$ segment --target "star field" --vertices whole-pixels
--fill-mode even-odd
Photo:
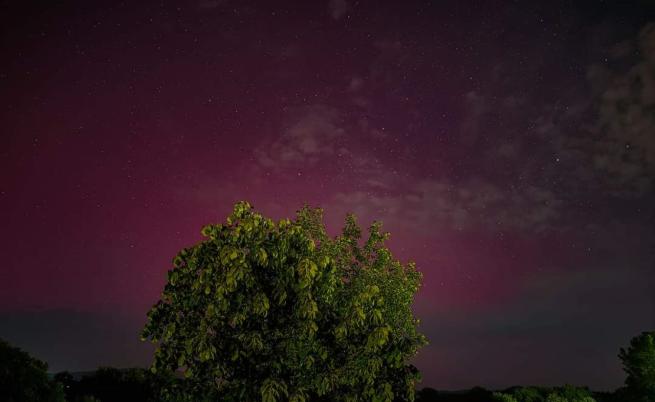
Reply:
[[[48,361],[52,370],[86,371],[100,365],[129,366],[149,364],[151,350],[138,342],[138,331],[151,304],[158,299],[174,253],[199,240],[202,225],[223,220],[236,200],[248,200],[262,213],[277,218],[291,215],[306,202],[325,209],[328,229],[335,235],[346,213],[355,212],[363,226],[380,219],[392,234],[390,248],[400,260],[414,260],[425,279],[414,306],[430,343],[414,362],[423,371],[423,386],[453,389],[475,386],[580,383],[599,389],[614,389],[624,381],[616,353],[635,334],[655,326],[654,228],[655,128],[655,7],[645,0],[617,4],[593,1],[544,3],[451,1],[373,2],[364,1],[276,2],[206,0],[183,2],[2,2],[0,53],[0,211],[4,262],[0,272],[0,336]]]

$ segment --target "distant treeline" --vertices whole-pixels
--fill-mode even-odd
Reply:
[[[440,391],[430,388],[424,388],[416,393],[416,402],[534,402],[627,402],[621,390],[613,393],[599,392],[594,392],[586,388],[566,385],[562,387],[512,387],[504,390],[496,391],[492,391],[479,387],[475,387],[469,390],[456,392],[448,391]]]
[[[0,401],[5,402],[198,402],[221,401],[220,397],[201,392],[180,375],[154,373],[147,369],[139,368],[120,369],[105,367],[92,372],[78,373],[60,372],[53,375],[47,375],[47,364],[0,339]],[[627,364],[628,385],[612,393],[593,392],[586,388],[567,386],[550,388],[542,387],[515,387],[498,391],[492,391],[477,387],[467,391],[440,391],[430,388],[424,388],[416,392],[416,402],[655,402],[655,394],[652,390],[655,356],[649,348],[635,347],[644,342],[653,347],[652,333],[645,333],[633,340],[631,349],[621,351],[621,357],[626,361],[633,359],[639,364]],[[327,402],[311,399],[307,402]],[[641,353],[632,353],[635,349]],[[407,402],[400,399],[396,402]]]
[[[152,402],[166,400],[172,402],[191,401],[202,401],[197,396],[192,399],[185,395],[185,380],[179,377],[167,376],[151,373],[148,369],[138,368],[120,369],[104,367],[92,372],[78,373],[61,372],[54,375],[51,379],[62,387],[66,402]],[[441,391],[430,388],[424,388],[416,392],[416,402],[593,402],[625,402],[633,400],[627,398],[622,389],[612,393],[593,392],[586,388],[567,386],[550,388],[544,387],[515,387],[498,391],[493,391],[478,387],[462,391]],[[164,400],[165,388],[172,388],[179,390],[178,396],[170,394]]]
[[[133,402],[151,402],[160,401],[164,385],[169,385],[172,381],[177,383],[178,389],[182,390],[185,381],[181,378],[167,377],[156,375],[145,369],[137,368],[125,369],[101,368],[94,372],[72,374],[67,372],[58,373],[54,376],[54,380],[62,384],[65,391],[66,401],[71,402],[89,402],[93,401],[110,402],[118,401]],[[498,391],[492,391],[479,387],[464,391],[441,391],[430,388],[423,388],[416,393],[416,402],[593,402],[623,402],[627,401],[621,390],[614,393],[603,393],[593,392],[586,388],[567,386],[553,388],[541,387],[515,387]],[[169,395],[169,401],[176,401],[188,400],[185,397]]]

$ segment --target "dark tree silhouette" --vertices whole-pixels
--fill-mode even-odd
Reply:
[[[494,393],[494,400],[500,402],[595,402],[592,392],[586,388],[577,387],[566,385],[565,386],[552,388],[544,387],[518,387],[512,388],[501,393]]]
[[[119,369],[107,367],[102,367],[94,372],[85,374],[79,379],[67,372],[59,372],[53,377],[64,386],[67,402],[78,402],[95,401],[110,402],[114,401],[129,402],[162,402],[162,390],[165,385],[169,385],[176,381],[174,378],[155,374],[146,369],[140,368]]]
[[[621,348],[619,353],[619,357],[623,363],[624,371],[627,373],[625,395],[632,400],[642,402],[655,402],[655,332],[644,332],[631,340],[630,345],[627,349]]]
[[[0,338],[0,395],[3,402],[64,402],[64,393],[60,384],[49,380],[47,373],[47,364],[44,362],[32,357],[27,353],[20,349],[12,346]]]

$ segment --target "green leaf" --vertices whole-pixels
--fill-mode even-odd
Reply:
[[[308,395],[317,395],[326,400],[367,401],[411,400],[414,386],[420,375],[405,368],[418,349],[426,343],[425,337],[418,332],[411,306],[414,295],[420,285],[421,275],[413,263],[401,264],[383,244],[385,236],[377,225],[369,231],[369,239],[360,247],[361,230],[353,216],[348,216],[342,233],[335,237],[328,236],[322,221],[322,211],[304,206],[294,220],[282,219],[276,223],[254,211],[248,202],[236,203],[226,225],[207,225],[202,231],[206,238],[197,244],[181,250],[173,260],[174,269],[170,270],[160,301],[151,309],[142,336],[156,344],[153,367],[168,368],[175,365],[185,368],[185,375],[200,387],[212,387],[227,400],[253,400],[253,392],[266,402],[292,401],[308,402]],[[256,371],[271,376],[265,380],[249,374],[243,367],[256,367]],[[229,382],[218,384],[213,379],[231,375]],[[294,379],[287,384],[281,378]]]

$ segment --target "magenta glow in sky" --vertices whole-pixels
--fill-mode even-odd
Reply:
[[[0,54],[0,208],[3,263],[0,272],[0,336],[48,361],[52,370],[90,370],[100,365],[129,366],[149,364],[151,351],[137,340],[147,309],[158,299],[171,259],[179,249],[200,240],[200,227],[225,219],[235,201],[248,200],[262,213],[277,218],[290,216],[305,203],[325,208],[329,230],[335,235],[346,212],[355,212],[364,226],[377,218],[392,233],[391,248],[401,260],[415,260],[425,279],[414,308],[431,343],[416,359],[426,385],[441,388],[577,383],[600,389],[614,389],[624,380],[616,354],[636,333],[655,327],[654,226],[655,118],[652,113],[655,86],[647,74],[655,68],[655,8],[646,1],[619,6],[595,2],[550,2],[544,6],[504,2],[257,2],[203,1],[171,3],[67,2],[47,5],[14,1],[3,3]]]

